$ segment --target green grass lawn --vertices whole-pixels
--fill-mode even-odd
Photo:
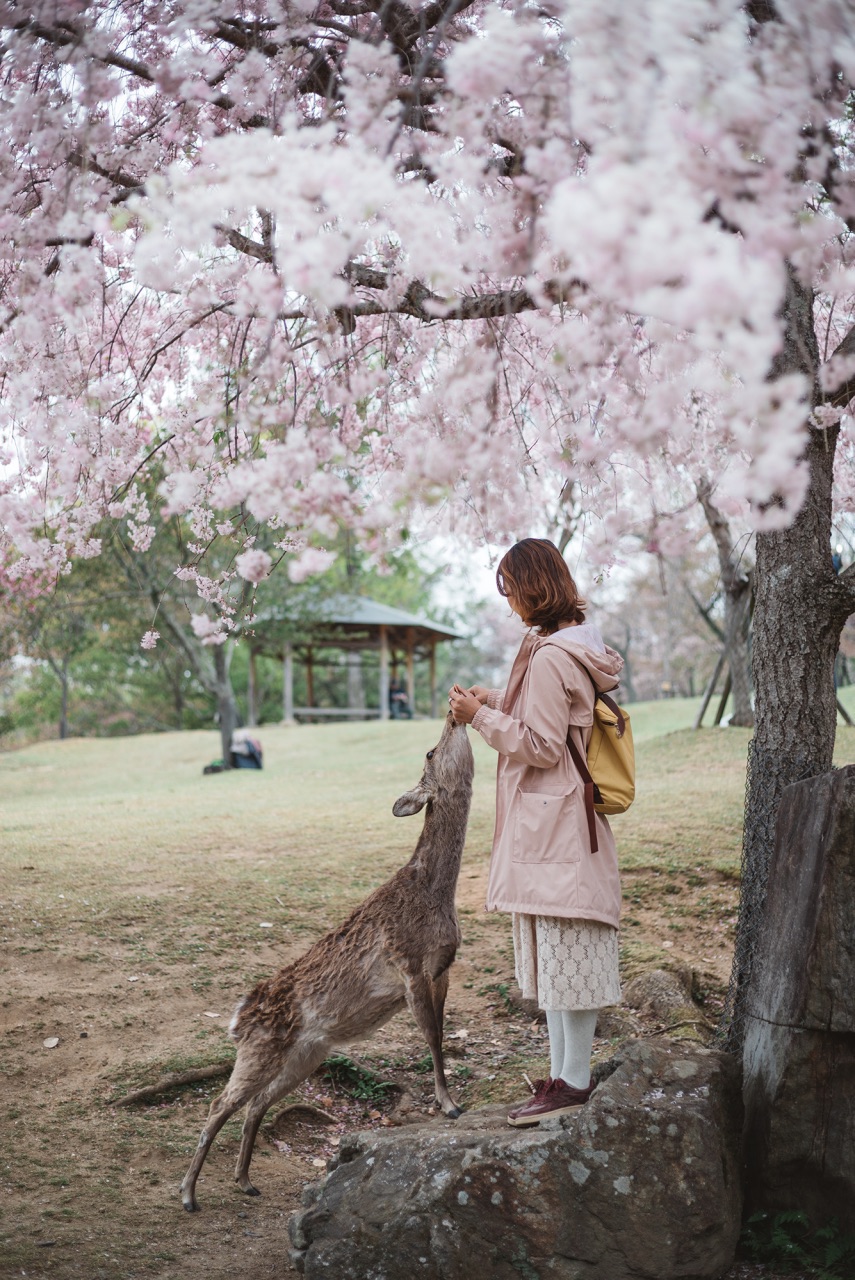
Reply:
[[[258,730],[265,749],[265,770],[202,776],[202,766],[219,752],[218,736],[209,732],[53,741],[0,755],[0,866],[30,863],[53,870],[57,884],[103,886],[106,872],[116,877],[111,888],[144,886],[148,861],[171,857],[177,879],[203,880],[213,872],[212,859],[239,864],[243,875],[281,888],[299,883],[301,893],[348,897],[375,882],[411,848],[416,824],[391,816],[392,801],[418,779],[424,754],[440,734],[438,721],[348,723],[287,728],[269,725]],[[674,699],[630,706],[637,752],[638,798],[631,811],[615,820],[623,860],[630,866],[699,857],[732,863],[738,852],[748,731],[729,728],[690,730],[699,699]],[[495,755],[477,734],[472,734],[477,770],[469,846],[485,853],[491,837]],[[855,729],[838,729],[837,764],[853,758]],[[330,883],[330,865],[348,872],[343,886]],[[855,687],[841,694],[855,715]],[[281,870],[270,877],[269,860],[274,856]]]

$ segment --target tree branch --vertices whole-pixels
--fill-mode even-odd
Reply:
[[[718,640],[724,644],[725,636],[724,630],[713,620],[711,614],[711,606],[706,606],[702,603],[688,584],[683,580],[683,587],[692,600],[697,610]]]
[[[855,372],[845,378],[837,387],[825,392],[821,392],[819,396],[819,403],[830,405],[839,408],[844,408],[855,395]],[[840,342],[833,352],[829,362],[838,357],[855,357],[855,326],[853,326]]]
[[[273,263],[273,252],[272,247],[255,241],[236,230],[217,223],[215,228],[227,241],[231,246],[240,252],[264,262]]]
[[[711,500],[712,485],[708,477],[702,477],[696,483],[696,492],[717,548],[721,575],[725,591],[730,595],[736,595],[749,586],[749,578],[740,571],[738,564],[734,557],[734,545],[727,519]]]
[[[31,20],[14,25],[12,29],[22,34],[28,34],[47,43],[62,47],[83,43],[83,34],[69,24],[59,24],[52,28]],[[101,63],[125,71],[143,81],[156,85],[156,77],[150,68],[142,63],[115,52],[99,54],[92,52],[89,56]],[[232,111],[237,104],[234,99],[225,94],[207,100],[209,104],[225,111]],[[271,122],[267,116],[256,114],[241,122],[247,128],[269,127]],[[197,98],[192,100],[195,106],[201,101]],[[186,98],[177,100],[186,104]]]

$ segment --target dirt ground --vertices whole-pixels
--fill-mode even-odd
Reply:
[[[201,1017],[189,956],[184,974],[150,964],[139,972],[133,946],[143,921],[122,920],[120,937],[107,956],[102,932],[84,912],[72,909],[53,949],[15,947],[2,1001],[5,1125],[10,1138],[2,1157],[3,1212],[0,1275],[83,1280],[158,1277],[162,1280],[255,1280],[289,1273],[287,1224],[306,1183],[318,1177],[346,1131],[409,1122],[432,1114],[431,1080],[423,1043],[407,1015],[398,1015],[374,1037],[352,1050],[357,1061],[373,1073],[364,1099],[351,1097],[355,1079],[317,1075],[297,1095],[329,1117],[298,1109],[270,1113],[258,1142],[252,1170],[263,1195],[256,1199],[241,1195],[231,1181],[240,1121],[231,1121],[216,1143],[198,1185],[202,1213],[190,1216],[181,1210],[176,1189],[195,1145],[209,1101],[222,1084],[207,1082],[167,1093],[147,1104],[121,1108],[114,1103],[131,1086],[150,1083],[157,1072],[128,1073],[128,1056],[180,1060],[188,1018],[196,1017],[203,1059],[213,1062],[229,1057],[224,1028],[241,988],[236,987],[227,956],[215,957]],[[465,939],[452,978],[445,1035],[452,1090],[464,1106],[526,1096],[525,1074],[543,1073],[546,1048],[545,1028],[515,1004],[508,922],[483,916],[486,861],[462,872],[458,898]],[[702,1013],[714,1021],[727,982],[737,885],[714,871],[692,886],[663,878],[662,893],[644,893],[651,871],[624,875],[627,919],[623,940],[633,951],[667,947],[674,962],[695,968]],[[184,923],[179,900],[158,926],[179,933]],[[260,967],[287,957],[263,947]],[[613,1043],[597,1040],[597,1056],[609,1056]],[[154,897],[172,887],[148,882],[147,892]],[[32,918],[30,936],[38,936],[40,922]]]

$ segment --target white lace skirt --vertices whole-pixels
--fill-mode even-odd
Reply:
[[[535,1000],[540,1009],[565,1011],[597,1009],[620,1002],[618,930],[610,925],[594,921],[513,913],[512,917],[516,978],[524,997]]]

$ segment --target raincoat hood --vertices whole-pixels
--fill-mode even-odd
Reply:
[[[546,645],[553,645],[565,650],[584,667],[599,692],[609,692],[617,687],[624,662],[620,655],[613,649],[603,644],[595,627],[586,624],[575,627],[567,627],[543,638],[539,638],[534,647],[534,652]]]

